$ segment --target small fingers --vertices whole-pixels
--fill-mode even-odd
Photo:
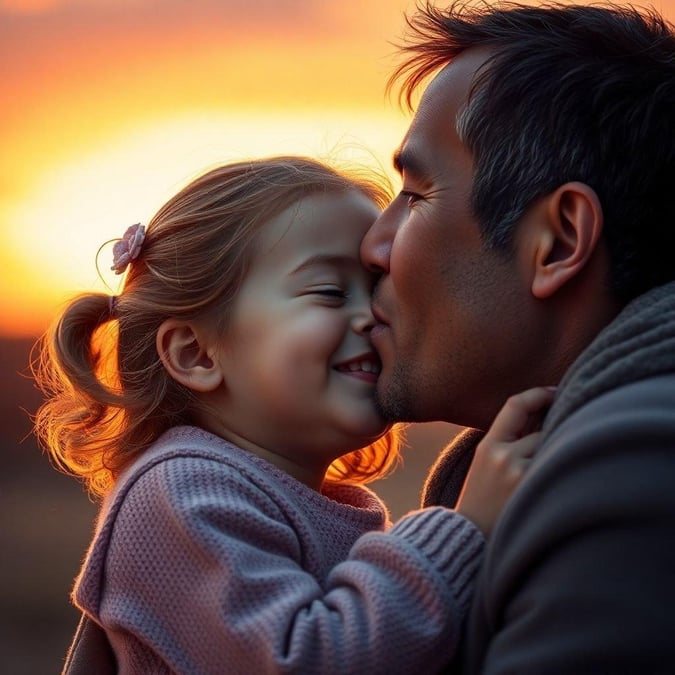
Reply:
[[[517,460],[524,460],[528,461],[533,458],[536,451],[539,446],[541,436],[541,432],[533,432],[516,441],[511,443],[507,446],[510,452],[511,458]]]
[[[510,442],[521,438],[539,429],[547,411],[553,401],[556,389],[552,387],[536,387],[510,397],[497,415],[486,436],[492,442]]]

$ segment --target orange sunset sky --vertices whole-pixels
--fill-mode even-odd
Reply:
[[[378,163],[389,170],[391,154],[408,126],[409,115],[384,95],[385,82],[395,63],[394,41],[403,33],[403,11],[413,9],[415,0],[0,0],[0,53],[2,98],[0,104],[0,335],[33,336],[43,331],[54,311],[65,298],[84,289],[107,290],[96,271],[95,258],[99,244],[121,235],[132,222],[146,222],[162,202],[192,177],[219,162],[237,158],[288,152]],[[674,20],[675,0],[665,0],[654,5]],[[109,250],[99,261],[104,271],[110,264]],[[106,276],[106,281],[116,287],[119,279]]]

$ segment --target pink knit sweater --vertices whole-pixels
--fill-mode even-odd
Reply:
[[[120,480],[102,508],[97,529],[74,590],[75,603],[106,629],[123,674],[175,673],[201,675],[284,673],[349,674],[435,673],[455,651],[484,542],[474,525],[453,511],[438,506],[409,514],[388,530],[386,509],[369,489],[353,486],[327,487],[322,495],[261,459],[197,428],[179,427],[168,431]]]

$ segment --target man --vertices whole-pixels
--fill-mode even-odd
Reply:
[[[411,33],[403,51],[408,57],[394,77],[404,77],[402,94],[410,105],[421,84],[434,76],[423,93],[411,125],[395,157],[403,188],[365,237],[361,252],[366,265],[382,274],[372,305],[378,321],[371,336],[383,362],[376,395],[382,412],[392,420],[422,421],[441,420],[485,430],[507,396],[535,385],[559,384],[557,397],[544,423],[541,447],[497,525],[481,571],[458,672],[496,674],[664,673],[675,671],[675,199],[675,30],[655,13],[623,7],[539,6],[477,6],[455,5],[444,11],[425,6],[409,19]],[[443,482],[472,437],[470,433],[435,466],[424,502],[453,506],[456,493]]]

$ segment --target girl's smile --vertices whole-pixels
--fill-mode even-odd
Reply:
[[[374,385],[377,381],[380,370],[380,364],[379,359],[374,352],[368,354],[356,357],[348,361],[335,365],[334,369],[340,372],[360,379]]]

